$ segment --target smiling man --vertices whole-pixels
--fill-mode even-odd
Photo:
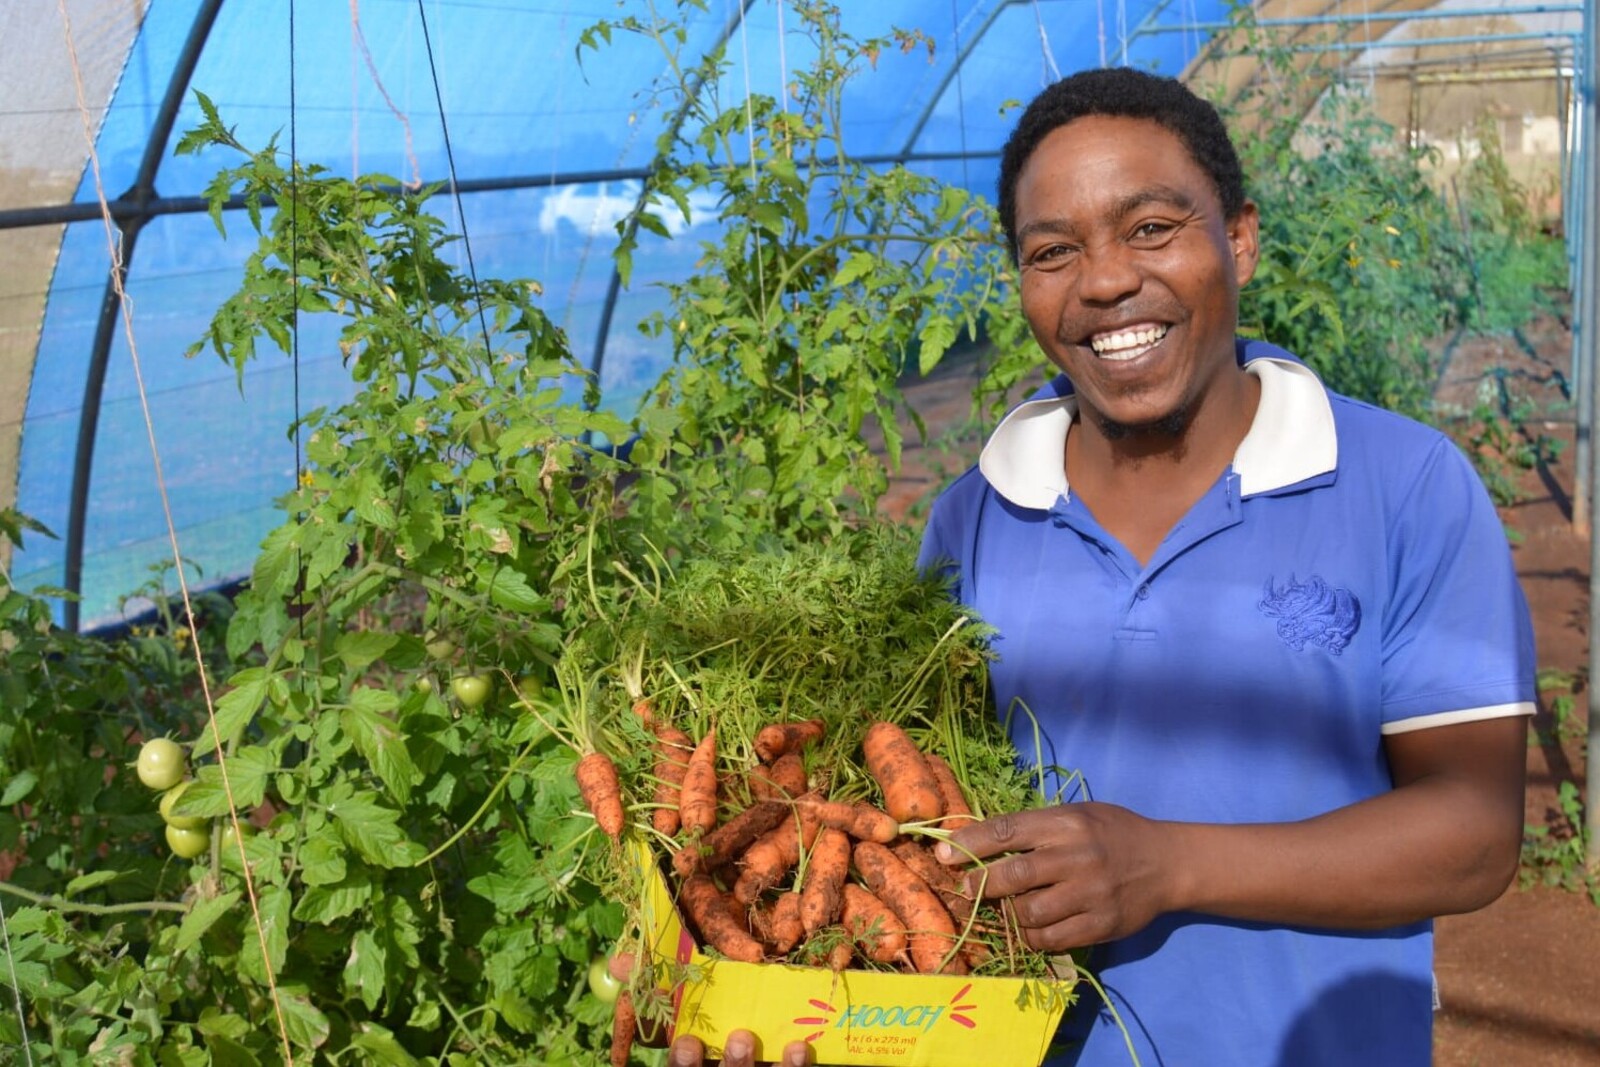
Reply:
[[[1146,1067],[1425,1065],[1431,1060],[1431,917],[1484,906],[1513,878],[1520,848],[1526,716],[1534,709],[1531,624],[1497,515],[1465,456],[1438,431],[1329,392],[1304,364],[1274,346],[1236,339],[1238,298],[1259,260],[1257,208],[1245,198],[1237,155],[1215,110],[1174,81],[1120,68],[1079,73],[1048,88],[1024,112],[1001,160],[1000,214],[1020,270],[1023,308],[1040,348],[1062,374],[997,427],[978,464],[938,499],[924,539],[923,565],[951,570],[958,595],[997,630],[993,676],[1000,712],[1013,714],[1025,758],[1061,769],[1055,804],[978,823],[956,834],[961,852],[990,858],[984,893],[1010,897],[1029,942],[1051,952],[1087,945],[1111,1004],[1089,994],[1067,1021],[1060,1064],[1128,1064],[1124,1028]]]

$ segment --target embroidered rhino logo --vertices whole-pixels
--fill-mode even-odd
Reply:
[[[1314,576],[1302,583],[1292,575],[1282,587],[1269,578],[1258,607],[1264,615],[1277,619],[1276,630],[1279,637],[1294,651],[1303,651],[1307,645],[1323,647],[1330,655],[1340,655],[1359,628],[1361,617],[1360,601],[1347,589],[1331,586],[1322,577]]]

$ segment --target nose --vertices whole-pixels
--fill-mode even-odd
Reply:
[[[1133,251],[1120,241],[1107,241],[1085,248],[1082,254],[1078,284],[1080,299],[1087,303],[1098,304],[1113,304],[1137,292],[1142,282]]]

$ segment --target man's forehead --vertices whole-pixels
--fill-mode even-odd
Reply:
[[[1159,202],[1189,208],[1203,207],[1208,199],[1221,199],[1214,176],[1201,164],[1181,135],[1156,120],[1139,117],[1094,115],[1080,117],[1058,126],[1041,139],[1020,168],[1015,193],[1019,215],[1028,199],[1038,197],[1101,201],[1099,211],[1107,211],[1106,200],[1113,200],[1116,215],[1141,205]]]

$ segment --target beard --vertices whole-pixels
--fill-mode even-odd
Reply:
[[[1092,416],[1106,439],[1113,441],[1136,439],[1151,439],[1174,440],[1182,437],[1189,426],[1192,416],[1192,405],[1186,401],[1167,414],[1153,421],[1141,423],[1126,423],[1111,419],[1098,412],[1092,412]]]

